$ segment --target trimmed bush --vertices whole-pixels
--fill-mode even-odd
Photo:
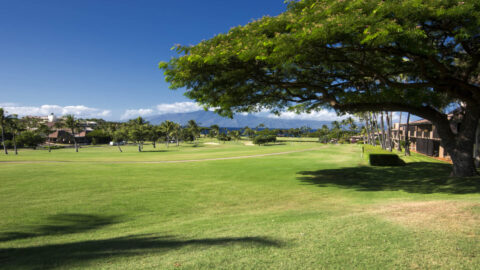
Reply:
[[[369,157],[370,165],[375,166],[404,166],[405,162],[401,159],[400,159],[398,155],[394,154],[370,154]]]
[[[276,136],[274,135],[259,135],[261,136],[257,136],[253,139],[253,143],[259,145],[265,144],[271,142],[275,143],[276,141]]]

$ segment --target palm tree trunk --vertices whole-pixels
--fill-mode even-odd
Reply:
[[[2,124],[1,128],[2,142],[5,154],[8,154],[8,152],[5,142],[4,128]]]
[[[12,141],[13,139],[14,149],[15,155],[18,155],[17,147],[16,143],[15,132],[12,132],[13,136]]]
[[[389,151],[391,152],[393,147],[392,146],[391,125],[391,113],[390,116],[388,112],[386,112],[387,131],[387,136],[386,140],[387,144],[386,146]]]
[[[169,137],[167,134],[166,139],[166,146],[168,149],[169,145]]]
[[[406,128],[405,141],[405,154],[406,156],[410,156],[410,150],[409,133],[409,127],[410,113],[408,113],[407,118]]]
[[[384,119],[383,110],[381,113],[381,134],[382,140],[381,139],[382,149],[386,149],[385,136],[385,132]]]
[[[49,154],[51,151],[51,139],[52,138],[48,137],[48,150]]]
[[[399,118],[398,131],[397,136],[398,142],[398,146],[397,150],[400,152],[402,151],[401,140],[401,132],[400,128],[402,117],[402,112],[400,112]]]
[[[77,151],[78,153],[78,148],[74,132],[74,129],[73,128],[71,129],[74,143],[76,153]]]

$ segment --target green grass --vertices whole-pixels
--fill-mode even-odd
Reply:
[[[79,154],[70,149],[55,150],[51,153],[44,151],[22,150],[19,156],[0,157],[1,161],[30,161],[69,160],[64,163],[0,163],[0,268],[5,269],[275,269],[409,269],[413,268],[476,269],[480,263],[480,178],[454,179],[447,177],[450,165],[422,156],[402,157],[408,165],[401,167],[367,167],[359,145],[324,145],[316,143],[290,142],[269,146],[245,146],[242,141],[223,144],[161,148],[161,152],[136,152],[134,146],[125,147],[125,153],[118,153],[115,147],[94,147],[81,149]],[[263,157],[182,163],[159,163],[155,164],[115,163],[115,161],[152,161],[198,159],[294,151],[307,149],[318,150]]]

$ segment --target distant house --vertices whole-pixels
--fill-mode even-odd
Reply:
[[[72,134],[67,130],[65,129],[59,129],[54,132],[48,135],[49,138],[52,143],[59,143],[72,144],[74,143]],[[82,131],[79,133],[75,134],[75,139],[77,143],[88,143],[88,140],[86,135],[92,130],[86,130]]]

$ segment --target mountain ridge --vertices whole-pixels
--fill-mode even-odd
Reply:
[[[253,127],[263,124],[268,128],[286,129],[291,128],[299,128],[303,126],[307,126],[314,129],[320,128],[324,125],[330,126],[330,121],[301,120],[297,119],[287,119],[271,118],[251,115],[251,114],[246,115],[236,114],[233,119],[226,118],[210,111],[194,111],[196,112],[163,114],[147,117],[145,118],[153,124],[159,124],[167,120],[179,123],[182,125],[186,125],[189,120],[195,120],[199,126],[208,127],[215,124],[221,127],[242,128],[246,126]]]

